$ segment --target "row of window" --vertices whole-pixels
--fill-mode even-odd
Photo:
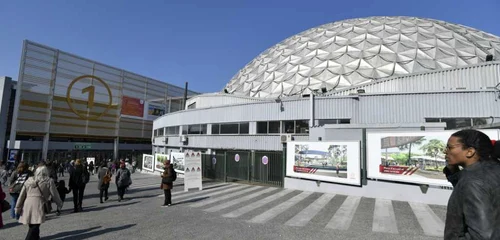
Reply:
[[[256,122],[256,134],[278,134],[282,133],[293,134],[309,134],[309,120],[293,120],[289,121],[266,121]],[[225,134],[249,134],[249,122],[243,122],[239,123],[230,123],[212,124],[211,135]],[[183,125],[182,132],[183,135],[198,135],[207,134],[207,124],[195,124],[193,125]],[[179,126],[154,129],[154,136],[162,136],[179,135]],[[332,124],[349,124],[351,119],[329,119],[327,120],[318,120],[319,125]]]
[[[425,121],[428,122],[445,122],[446,124],[446,130],[464,128],[483,125],[490,124],[492,120],[489,118],[426,118]]]

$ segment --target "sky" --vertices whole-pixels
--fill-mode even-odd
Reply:
[[[193,0],[103,1],[72,1],[52,0],[46,1],[0,0],[0,76],[9,76],[17,80],[23,39],[27,39],[71,53],[148,77],[182,86],[188,81],[190,90],[206,93],[221,91],[234,75],[260,53],[287,38],[310,28],[324,24],[351,18],[375,16],[410,16],[431,18],[464,25],[500,36],[500,27],[498,16],[500,9],[500,1],[496,0],[469,1],[461,0],[448,1],[432,0],[405,1],[397,0],[358,1],[270,0],[237,1],[231,0]]]

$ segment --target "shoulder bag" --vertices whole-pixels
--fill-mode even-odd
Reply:
[[[40,188],[38,184],[38,182],[34,182],[36,183],[36,187],[37,187],[42,196],[43,202],[43,207],[45,214],[49,214],[52,210],[52,206],[50,201],[48,201],[48,200],[43,193]]]

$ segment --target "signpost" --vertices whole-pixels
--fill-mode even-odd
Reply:
[[[184,181],[184,185],[185,191],[188,191],[190,187],[191,188],[199,188],[199,190],[202,190],[202,172],[201,159],[202,157],[201,152],[187,151],[185,151],[184,154],[185,158],[184,159],[185,163],[184,168],[184,174],[185,178]]]

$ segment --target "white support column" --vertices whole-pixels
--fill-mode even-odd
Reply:
[[[41,157],[43,160],[47,160],[48,150],[49,150],[50,134],[50,129],[51,117],[53,102],[54,95],[56,82],[57,71],[58,61],[59,51],[57,50],[54,57],[52,68],[52,72],[50,84],[49,97],[49,101],[48,112],[46,120],[45,129],[45,134],[43,139],[42,152],[42,157]]]
[[[116,137],[114,140],[113,151],[114,149],[114,154],[113,159],[114,161],[119,160],[119,155],[118,157],[119,149],[119,137]]]
[[[17,119],[18,119],[21,94],[23,82],[25,61],[25,57],[27,49],[27,41],[26,39],[23,43],[23,50],[21,59],[20,64],[20,68],[18,76],[18,79],[16,87],[16,93],[12,119],[10,136],[9,141],[9,149],[14,149],[15,147],[15,143],[17,131]]]
[[[314,125],[315,121],[315,113],[314,109],[315,105],[314,103],[315,97],[313,92],[311,92],[310,95],[310,115],[309,126],[311,129]]]

